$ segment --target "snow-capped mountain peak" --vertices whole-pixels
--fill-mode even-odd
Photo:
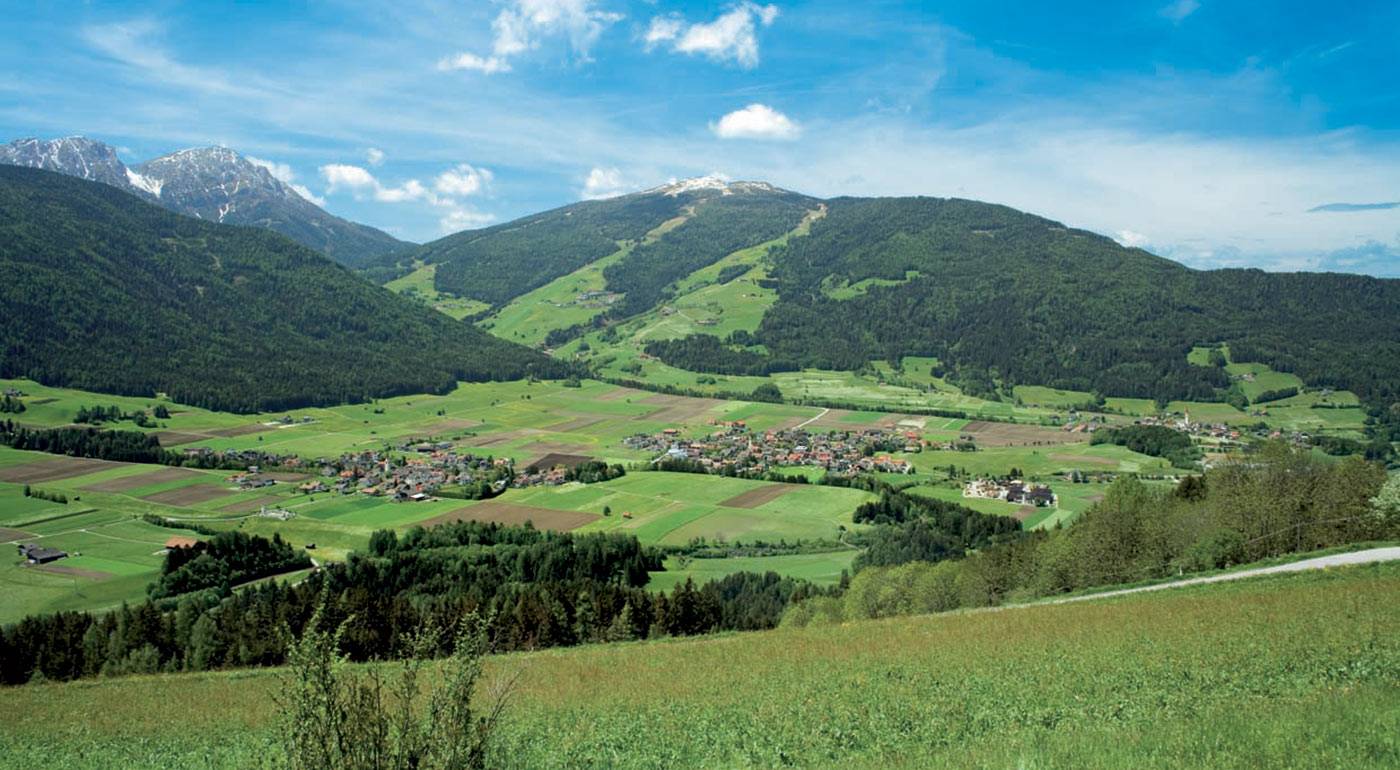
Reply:
[[[765,182],[741,181],[731,182],[721,175],[708,175],[673,181],[645,192],[649,194],[661,194],[669,196],[676,196],[686,193],[715,191],[723,195],[731,195],[737,192],[778,192],[777,188]]]

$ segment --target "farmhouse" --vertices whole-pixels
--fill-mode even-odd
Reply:
[[[1047,485],[1033,484],[1018,480],[974,479],[967,484],[963,492],[963,497],[1000,500],[1010,503],[1043,507],[1058,505],[1058,498]]]
[[[27,560],[29,564],[39,565],[49,563],[67,557],[67,553],[60,550],[41,546],[35,543],[28,543],[18,546],[19,554]]]
[[[200,543],[198,539],[182,536],[171,536],[165,543],[165,549],[186,548],[194,547]]]

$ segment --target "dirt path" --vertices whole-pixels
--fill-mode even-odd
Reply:
[[[830,408],[823,408],[821,413],[816,416],[811,418],[806,421],[801,423],[793,428],[794,430],[806,427],[808,425],[819,420],[829,414],[831,410]]]
[[[1081,601],[1175,588],[1193,585],[1234,580],[1266,575],[1295,572],[1333,567],[1374,563],[1400,560],[1400,547],[1387,547],[1325,556],[1269,567],[1252,569],[1217,575],[1187,579],[1172,582],[1058,599],[1050,601],[1008,606],[1000,609],[1011,609]]]

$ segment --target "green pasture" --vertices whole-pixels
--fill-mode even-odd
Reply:
[[[438,292],[434,287],[436,265],[423,265],[407,275],[389,282],[384,286],[391,290],[417,300],[455,319],[460,319],[467,315],[476,313],[488,308],[489,304],[475,300],[457,297],[451,294]]]
[[[806,628],[518,653],[486,660],[486,681],[518,676],[492,760],[501,768],[684,768],[788,766],[822,768],[1228,768],[1391,768],[1400,754],[1400,650],[1392,641],[1400,631],[1400,566],[1386,565],[1284,575],[1070,604],[849,623]],[[11,757],[42,756],[51,766],[81,769],[117,766],[235,768],[266,766],[276,762],[273,696],[281,687],[278,670],[251,670],[204,674],[143,676],[13,688],[0,692],[0,751]]]
[[[682,567],[681,560],[673,557],[666,560],[665,571],[651,573],[647,589],[668,592],[689,578],[699,585],[737,573],[748,572],[761,574],[775,572],[786,577],[807,580],[819,585],[834,585],[839,582],[842,572],[849,571],[851,563],[858,552],[855,548],[832,552],[761,557],[711,558],[689,558]]]
[[[744,542],[826,538],[835,539],[841,526],[851,527],[850,516],[856,507],[873,496],[859,490],[812,486],[795,486],[783,496],[752,509],[730,508],[717,504],[769,483],[694,474],[658,472],[634,472],[620,479],[593,485],[574,484],[509,491],[496,501],[560,510],[601,514],[606,506],[612,513],[586,525],[581,531],[610,531],[632,534],[647,543],[684,544],[695,538]]]
[[[928,450],[916,455],[897,455],[913,462],[917,470],[945,469],[951,464],[974,475],[1004,475],[1014,466],[1033,480],[1045,479],[1073,470],[1089,473],[1174,473],[1165,460],[1140,454],[1119,446],[1106,444],[1090,445],[1086,443],[1049,447],[1004,447],[968,452]]]

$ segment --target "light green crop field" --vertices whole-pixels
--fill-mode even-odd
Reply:
[[[698,586],[736,573],[747,572],[763,574],[771,571],[783,576],[806,580],[819,585],[834,585],[838,583],[843,570],[848,571],[858,550],[848,549],[834,552],[759,557],[718,558],[690,559],[682,566],[679,560],[672,558],[665,562],[666,571],[651,573],[651,580],[646,587],[650,590],[669,592],[689,578]]]
[[[1173,472],[1165,460],[1140,454],[1116,445],[1073,444],[1053,447],[1006,447],[968,452],[929,450],[917,455],[898,455],[913,462],[917,470],[925,471],[946,468],[951,465],[975,475],[1005,475],[1014,467],[1032,480],[1046,479],[1069,471],[1156,474]]]
[[[611,509],[611,514],[588,524],[578,531],[608,531],[632,534],[645,543],[682,545],[696,538],[741,542],[836,538],[842,525],[852,529],[851,515],[855,508],[874,496],[859,490],[789,484],[787,493],[754,508],[735,508],[719,504],[746,493],[773,485],[767,482],[668,472],[635,472],[620,479],[593,485],[572,484],[510,491],[494,500],[557,510],[601,514],[605,507]]]
[[[704,768],[715,767],[910,768],[1393,768],[1400,755],[1400,634],[1400,568],[1391,564],[1269,577],[1071,604],[850,623],[842,625],[512,654],[487,660],[487,680],[520,675],[500,729],[494,765],[503,768]],[[276,761],[272,693],[280,688],[276,670],[188,675],[161,675],[12,688],[0,692],[0,756],[41,757],[52,767],[244,768]]]

